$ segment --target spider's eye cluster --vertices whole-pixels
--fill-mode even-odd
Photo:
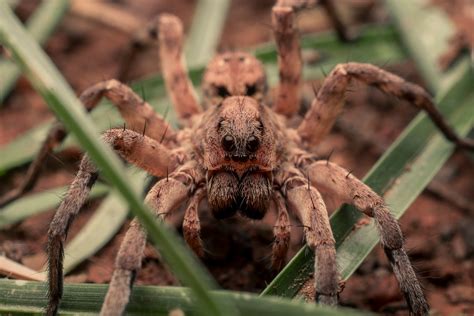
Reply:
[[[223,149],[228,152],[232,152],[235,148],[235,142],[234,137],[228,134],[223,137],[222,142]]]
[[[217,85],[216,90],[217,93],[220,97],[225,98],[231,95],[227,88],[224,86],[218,86]]]
[[[246,85],[246,95],[249,96],[253,96],[257,91],[257,87],[254,83],[253,85]]]
[[[247,150],[252,153],[256,151],[259,148],[260,142],[258,138],[254,136],[250,136],[247,140],[246,147]]]

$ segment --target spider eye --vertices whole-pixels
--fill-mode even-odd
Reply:
[[[252,96],[257,92],[257,88],[255,84],[253,85],[246,85],[246,95],[248,96]]]
[[[257,128],[261,133],[263,133],[264,129],[263,123],[260,121],[258,121]]]
[[[223,149],[228,152],[232,152],[235,148],[235,142],[234,137],[228,134],[223,137],[222,142]]]
[[[246,148],[249,152],[255,152],[259,147],[260,143],[258,138],[254,136],[251,136],[247,139]]]
[[[231,95],[230,93],[225,86],[218,86],[216,87],[217,93],[218,95],[223,98],[227,97]]]

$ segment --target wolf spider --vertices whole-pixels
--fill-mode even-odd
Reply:
[[[160,179],[146,195],[146,204],[163,218],[186,201],[183,229],[184,240],[199,257],[204,255],[197,207],[205,197],[214,217],[221,219],[239,214],[250,219],[262,219],[270,207],[279,212],[274,230],[275,238],[272,251],[272,266],[281,269],[289,244],[290,229],[288,209],[295,213],[303,226],[307,244],[314,251],[316,302],[335,306],[338,302],[339,287],[335,245],[325,204],[320,192],[336,198],[341,203],[351,204],[375,220],[383,247],[391,264],[412,314],[427,315],[429,306],[404,248],[403,236],[398,223],[380,196],[358,179],[336,164],[314,156],[311,151],[328,133],[343,108],[345,92],[352,78],[376,87],[426,111],[447,138],[464,148],[472,148],[472,143],[459,138],[437,111],[428,93],[420,87],[373,65],[360,63],[347,63],[336,66],[326,78],[299,126],[291,128],[289,122],[299,109],[302,64],[298,36],[295,26],[295,8],[280,3],[273,8],[272,19],[277,46],[280,82],[272,107],[265,105],[267,86],[263,65],[254,57],[245,52],[228,52],[217,55],[207,66],[202,85],[204,100],[199,104],[184,63],[182,53],[183,29],[179,18],[168,14],[160,15],[149,31],[149,35],[158,39],[160,55],[167,91],[184,129],[175,130],[144,101],[127,86],[115,80],[102,81],[82,92],[80,99],[88,110],[92,109],[102,97],[108,98],[119,110],[128,127],[108,129],[101,137],[127,162],[134,164]],[[86,154],[82,160],[77,174],[51,223],[48,235],[48,269],[49,291],[48,316],[57,313],[63,289],[63,247],[69,227],[80,210],[98,176],[98,170]],[[117,256],[113,276],[101,311],[103,315],[122,314],[128,302],[135,275],[140,268],[147,234],[135,218],[124,238]],[[38,157],[42,157],[66,137],[64,128],[58,125],[51,130]]]

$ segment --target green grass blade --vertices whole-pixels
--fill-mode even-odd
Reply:
[[[69,1],[63,0],[47,1],[43,1],[26,23],[26,27],[28,31],[36,41],[42,45],[51,34],[66,12],[69,6]],[[2,77],[0,84],[0,106],[14,85],[21,74],[20,70],[12,61],[1,58],[0,61],[0,73]]]
[[[156,222],[148,209],[143,204],[139,197],[133,191],[128,183],[119,160],[109,147],[104,145],[99,139],[99,135],[88,117],[79,101],[74,95],[71,89],[38,45],[23,28],[6,3],[0,2],[0,40],[12,53],[16,61],[35,88],[43,97],[49,105],[87,151],[108,180],[116,187],[145,228],[172,270],[182,282],[190,287],[195,298],[198,309],[202,315],[211,315],[234,314],[224,302],[213,300],[206,289],[215,286],[207,272],[191,253],[187,250],[176,234],[160,223]]]
[[[59,205],[61,198],[67,191],[67,186],[59,187],[42,192],[29,195],[6,206],[0,210],[0,230],[17,223],[31,216],[53,209]],[[107,186],[99,183],[92,190],[88,199],[98,198],[106,194],[109,190]]]
[[[371,314],[345,308],[337,308],[337,309],[278,298],[261,298],[254,294],[223,291],[216,291],[211,293],[214,300],[233,300],[241,315],[252,316],[286,316],[290,315],[311,316],[321,315],[334,316],[370,315]],[[131,299],[126,311],[126,315],[159,315],[168,316],[170,310],[180,308],[187,316],[196,315],[189,289],[175,287],[136,286],[132,292]],[[5,313],[42,313],[46,299],[43,294],[46,290],[45,285],[39,282],[14,281],[10,280],[0,280],[0,314]],[[64,298],[61,311],[61,315],[89,315],[98,313],[107,289],[107,285],[85,284],[65,284]]]
[[[230,0],[199,0],[196,6],[189,34],[186,42],[185,55],[188,66],[192,67],[199,65],[203,65],[208,62],[210,58],[214,55],[222,33],[230,4]]]
[[[335,64],[349,60],[382,64],[388,62],[393,63],[405,59],[405,54],[396,40],[396,35],[393,29],[389,27],[374,26],[365,30],[356,43],[340,43],[333,33],[305,36],[301,41],[303,49],[318,49],[325,58],[319,63],[305,66],[304,73],[305,79],[315,79],[324,77],[322,70],[329,71]],[[12,168],[20,166],[30,161],[36,153],[50,126],[50,123],[45,123],[27,132],[10,143],[0,148],[2,155],[0,159],[0,175]],[[164,84],[161,76],[154,76],[134,83],[133,89],[139,93],[144,91],[148,102],[160,113],[165,113],[168,103],[166,98]],[[106,101],[92,112],[92,118],[101,131],[111,126],[120,126],[121,122],[116,112]],[[255,49],[255,55],[265,63],[270,83],[274,85],[277,81],[278,75],[276,62],[277,55],[273,44],[267,44]],[[200,83],[203,65],[190,70],[190,75],[195,85]],[[174,113],[170,107],[168,118],[173,124],[174,120]]]
[[[384,196],[394,215],[399,219],[411,203],[422,191],[453,152],[454,146],[442,137],[428,118],[422,113],[416,117],[381,158],[364,179],[365,183]],[[373,248],[379,239],[372,224],[353,231],[353,226],[362,215],[352,207],[345,206],[332,215],[331,224],[337,245],[337,259],[342,279],[347,280]],[[463,70],[455,69],[444,77],[430,80],[432,86],[444,91],[437,94],[439,108],[443,114],[461,135],[466,135],[472,126],[474,115],[474,92],[472,88],[473,76],[467,64],[462,62]],[[313,272],[314,260],[312,253],[306,246],[302,249],[262,293],[262,295],[278,295],[288,297],[294,297],[302,285]],[[435,45],[444,46],[441,38],[437,42],[430,40],[424,49],[414,48],[409,49],[416,56],[415,60],[432,60],[431,68],[436,67],[434,55],[443,50]],[[416,21],[425,21],[430,18],[411,14],[405,15],[401,9],[399,19],[405,26],[403,33],[412,33],[412,29],[422,29],[416,25]],[[397,1],[388,1],[403,7],[403,2],[407,2],[407,8],[413,11],[412,1]],[[433,72],[423,70],[430,68],[426,65],[420,68],[424,77],[428,78]],[[437,35],[437,28],[430,27],[430,31]],[[407,21],[409,15],[415,20]],[[420,15],[421,6],[417,8]],[[413,41],[417,46],[419,41]],[[447,25],[441,23],[440,27]]]

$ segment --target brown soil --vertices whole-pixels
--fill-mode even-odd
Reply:
[[[473,217],[472,208],[459,207],[459,198],[454,199],[449,196],[455,194],[472,203],[474,188],[472,184],[473,164],[464,153],[458,152],[452,157],[429,187],[413,204],[401,220],[410,255],[424,286],[433,310],[442,315],[465,313],[474,315],[474,268]],[[357,85],[357,91],[349,94],[346,109],[333,132],[317,150],[322,156],[334,151],[331,159],[361,177],[365,174],[416,113],[411,107],[372,89]],[[239,218],[218,222],[202,211],[203,238],[207,252],[205,263],[222,288],[258,292],[276,275],[269,268],[273,220],[272,213],[261,222],[250,222]],[[119,67],[117,63],[131,35],[69,14],[47,44],[46,50],[74,89],[79,92],[89,85],[101,80],[115,77]],[[390,314],[407,314],[406,307],[388,263],[380,246],[376,248],[346,284],[340,299],[343,305]],[[270,11],[273,1],[233,1],[219,48],[242,48],[271,40]],[[37,124],[51,117],[51,113],[25,79],[21,79],[13,92],[0,110],[0,145],[5,144]],[[39,268],[45,261],[44,248],[48,226],[54,212],[52,211],[30,218],[6,231],[0,231],[0,251],[30,267]],[[126,224],[116,236],[104,249],[77,268],[67,279],[72,282],[87,282],[106,283],[110,281],[115,255],[126,230]],[[161,12],[170,12],[179,16],[189,29],[195,1],[122,1],[117,2],[134,15],[144,21]],[[72,181],[77,164],[77,152],[60,153],[55,159],[49,159],[35,192]],[[177,284],[152,246],[147,246],[142,270],[138,274],[137,284]],[[356,22],[383,21],[387,16],[379,5],[369,0],[350,0],[345,11],[353,10]],[[329,23],[320,9],[301,15],[300,26],[305,32],[329,29]],[[156,52],[147,52],[133,68],[127,80],[160,70]],[[1,179],[0,194],[19,184],[26,168],[19,168]],[[73,237],[92,214],[99,202],[95,201],[87,206],[72,226],[69,238]],[[409,80],[420,82],[412,64],[408,62],[388,68]],[[300,248],[302,237],[301,228],[293,227],[292,244],[288,259]],[[20,17],[26,17],[34,6],[31,1],[26,1],[18,10]]]

